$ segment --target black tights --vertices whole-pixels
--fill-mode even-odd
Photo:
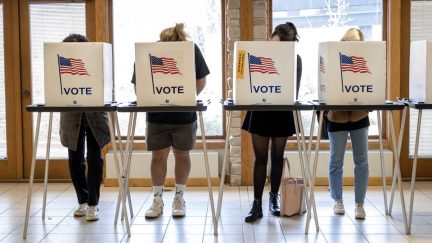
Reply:
[[[271,193],[278,193],[282,175],[283,163],[283,156],[287,137],[266,137],[255,134],[252,134],[252,142],[255,156],[254,169],[254,199],[261,200],[263,193],[266,177],[266,173],[268,157],[268,150],[270,139],[271,141],[271,168],[270,175]]]

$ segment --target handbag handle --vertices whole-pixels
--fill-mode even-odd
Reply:
[[[289,179],[290,178],[292,178],[291,174],[290,165],[289,161],[287,157],[284,157],[283,162],[283,167],[282,176],[283,174],[282,178],[283,180],[285,173],[285,164],[286,164],[288,172]]]

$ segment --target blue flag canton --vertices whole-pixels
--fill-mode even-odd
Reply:
[[[342,54],[341,57],[341,63],[344,64],[353,64],[353,61],[351,57],[347,56]]]
[[[162,58],[159,58],[155,56],[151,56],[151,64],[154,65],[164,65]]]
[[[259,57],[255,57],[257,56],[250,55],[250,64],[253,64],[262,65],[261,58]]]
[[[60,57],[59,58],[59,62],[61,66],[72,66],[70,60],[68,58]]]

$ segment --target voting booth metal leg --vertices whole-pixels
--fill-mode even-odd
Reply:
[[[28,191],[27,201],[25,219],[23,235],[23,239],[26,239],[27,235],[28,226],[31,200],[32,194],[32,189],[34,178],[34,174],[35,168],[36,158],[38,143],[39,132],[41,119],[41,112],[38,112],[37,117],[37,122],[34,140],[33,144],[33,148],[32,161],[30,175]]]
[[[122,201],[125,197],[122,195],[125,193],[122,186],[123,180],[120,167],[120,162],[118,158],[117,147],[117,143],[115,138],[115,134],[113,126],[114,126],[113,118],[113,114],[109,114],[108,116],[111,141],[113,147],[114,153],[114,157],[118,179],[119,187],[119,196]],[[123,210],[126,215],[125,220],[128,236],[130,236],[131,235],[130,230],[130,226],[128,221],[126,205],[124,201],[121,204],[123,208]],[[118,209],[116,212],[115,223],[114,221],[115,225],[117,223],[118,213]],[[118,199],[117,206],[119,206],[119,201]]]
[[[387,195],[386,176],[384,160],[383,146],[382,135],[382,123],[381,116],[382,112],[381,110],[377,110],[377,114],[378,130],[379,137],[380,155],[381,170],[382,180],[382,185],[384,201],[385,214],[388,215],[389,215],[388,208]]]
[[[390,123],[390,127],[392,135],[391,137],[392,137],[393,152],[395,163],[395,167],[393,177],[397,177],[397,181],[399,185],[400,194],[401,202],[403,217],[405,227],[405,231],[407,234],[408,230],[406,215],[406,210],[403,190],[403,186],[401,177],[400,164],[400,144],[397,143],[395,137],[396,135],[394,127],[394,122],[393,115],[391,111],[389,111]],[[401,143],[405,122],[406,112],[406,107],[403,111],[402,120],[399,139],[399,143]],[[391,215],[393,197],[393,195],[392,198],[390,202],[389,211]],[[395,185],[396,184],[392,184],[392,189]]]
[[[417,126],[416,130],[415,147],[413,161],[413,165],[411,182],[410,193],[409,216],[408,221],[408,229],[406,233],[409,234],[411,233],[412,218],[413,210],[414,194],[415,190],[416,174],[417,164],[418,154],[419,142],[421,126],[422,114],[422,109],[418,109],[418,114]]]
[[[125,202],[127,202],[129,207],[130,217],[132,220],[133,216],[133,209],[131,200],[130,191],[128,185],[130,162],[132,154],[132,147],[133,135],[131,135],[134,130],[134,125],[136,121],[136,113],[130,113],[129,123],[128,128],[126,144],[124,152],[122,149],[120,132],[119,128],[118,119],[116,115],[117,131],[121,155],[122,155],[121,160],[121,164],[119,169],[120,176],[122,183],[119,183],[119,187],[123,184],[123,193],[122,195],[119,194],[116,208],[115,217],[115,224],[117,223],[118,215],[119,215],[120,205],[122,201],[122,196],[123,194],[125,198]],[[121,220],[124,220],[125,216],[123,208],[122,209]]]
[[[229,140],[231,129],[232,111],[228,111],[228,119],[227,123],[226,132],[225,144],[223,161],[221,175],[219,190],[218,198],[218,202],[216,216],[216,227],[214,230],[214,235],[218,234],[217,229],[218,231],[218,223],[220,218],[221,212],[221,206],[223,194],[224,185],[225,179],[225,175],[228,152]]]
[[[51,111],[49,114],[49,121],[47,138],[46,157],[45,163],[44,182],[44,187],[43,202],[42,215],[42,219],[45,219],[46,205],[47,191],[48,179],[49,161],[50,147],[51,143],[52,125],[52,120],[53,114]]]
[[[119,130],[118,123],[116,120],[116,126],[115,126],[117,130],[117,139],[116,141],[115,132],[113,127],[114,125],[114,120],[118,119],[112,114],[111,114],[109,116],[109,125],[110,129],[111,141],[114,153],[114,157],[116,169],[116,172],[118,180],[119,192],[117,202],[116,210],[114,219],[114,223],[116,226],[118,218],[119,210],[119,209],[121,202],[122,196],[121,198],[122,193],[121,182],[121,170],[124,159],[122,152],[121,136]],[[120,152],[121,157],[119,161],[118,157],[117,146],[118,144]]]
[[[398,152],[396,154],[398,159],[400,160],[400,154],[402,142],[404,127],[406,115],[406,111],[407,109],[406,107],[403,111],[402,116],[400,133],[399,134],[397,150],[394,150]],[[393,203],[395,190],[396,183],[396,179],[402,176],[400,174],[396,169],[394,169],[392,184],[391,191],[391,195],[389,207],[389,214],[391,214],[392,210]],[[393,136],[395,136],[395,133],[393,128]],[[394,124],[392,119],[392,126]],[[390,118],[393,119],[393,117]]]
[[[311,208],[311,206],[315,207],[314,190],[317,167],[317,166],[319,151],[319,147],[322,128],[324,111],[320,111],[319,126],[319,128],[317,136],[317,141],[315,151],[314,161],[313,168],[310,178],[310,189],[309,204],[313,204],[312,205],[308,205],[308,208]],[[305,233],[308,233],[310,223],[311,215],[311,211],[308,211],[307,214],[306,224],[306,228]],[[316,226],[316,230],[319,231],[319,228],[317,224]],[[315,217],[317,216],[316,214]]]
[[[207,177],[209,193],[209,197],[211,206],[212,217],[214,229],[214,235],[217,235],[216,228],[217,230],[217,222],[215,212],[212,187],[211,181],[211,177],[210,173],[208,156],[206,142],[204,124],[203,116],[202,115],[202,111],[198,112],[200,123],[201,133],[202,137],[203,147],[205,162],[206,173]]]
[[[311,211],[312,209],[310,207],[312,204],[314,212],[314,218],[317,229],[319,229],[315,203],[311,202],[309,197],[308,199],[309,191],[310,179],[309,170],[310,172],[309,162],[308,151],[306,147],[305,140],[303,125],[301,117],[301,111],[294,111],[293,113],[294,115],[296,135],[299,155],[299,157],[304,184],[304,197],[306,201],[307,211]],[[305,229],[305,233],[308,234],[308,229]],[[302,135],[300,140],[299,133]]]
[[[304,189],[303,191],[307,206],[309,200],[307,196],[308,196],[308,187],[307,187],[309,179],[309,176],[306,171],[305,166],[305,162],[307,162],[307,158],[304,158],[305,148],[304,138],[302,135],[302,141],[299,134],[301,130],[299,127],[300,125],[298,124],[302,121],[299,121],[299,117],[301,117],[301,114],[297,113],[297,111],[293,112],[295,124],[294,125],[295,127],[297,144],[301,171],[303,179],[304,185]]]
[[[124,179],[125,181],[124,186],[125,186],[124,190],[126,194],[123,196],[128,197],[125,199],[128,203],[131,216],[131,220],[133,217],[133,209],[132,204],[129,187],[128,181],[129,181],[131,162],[132,154],[132,150],[133,144],[136,125],[136,123],[137,113],[135,112],[131,114],[132,116],[132,125],[129,126],[128,137],[127,136],[127,141],[128,141],[126,145],[127,157],[125,157],[126,164],[124,164],[124,173],[125,177]],[[124,216],[123,213],[122,216]]]

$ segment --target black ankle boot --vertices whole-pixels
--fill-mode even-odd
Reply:
[[[261,200],[255,199],[253,202],[251,211],[249,213],[247,217],[245,217],[245,222],[253,222],[257,220],[258,218],[262,218],[263,217],[262,208],[262,204]]]
[[[279,204],[278,195],[279,194],[275,193],[270,192],[269,203],[269,210],[272,215],[276,216],[280,216],[280,208]]]

